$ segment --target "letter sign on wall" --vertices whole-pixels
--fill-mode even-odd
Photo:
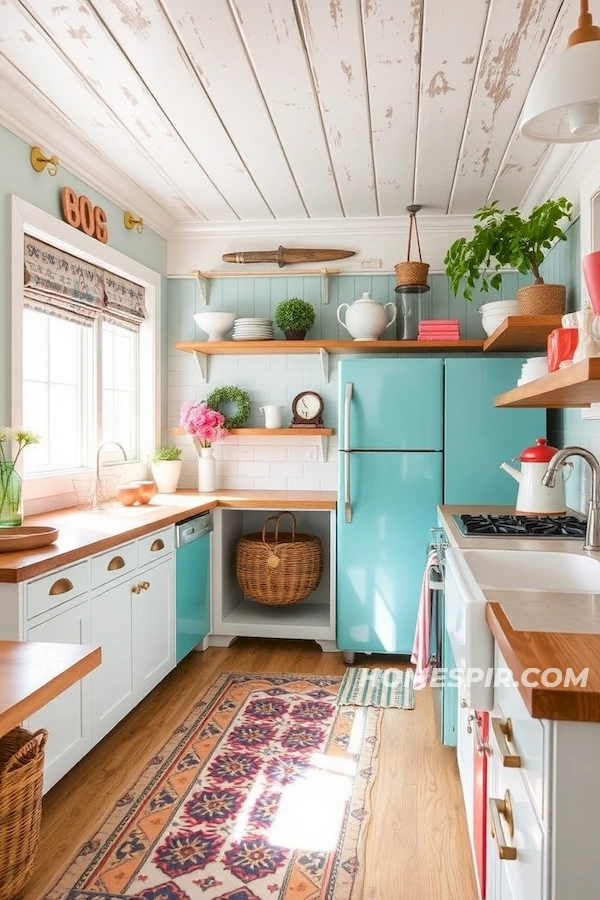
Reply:
[[[81,230],[86,234],[104,243],[108,242],[108,234],[106,214],[102,208],[93,206],[90,200],[84,195],[78,196],[72,188],[64,187],[61,193],[63,217],[68,224]]]

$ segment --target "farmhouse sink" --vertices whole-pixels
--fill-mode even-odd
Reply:
[[[485,549],[479,550],[467,549],[462,551],[463,560],[479,587],[486,589],[553,591],[558,592],[600,592],[600,561],[590,557],[567,552],[526,551]]]
[[[493,707],[493,680],[487,677],[494,664],[494,649],[493,638],[486,620],[486,599],[483,590],[512,590],[522,592],[523,602],[527,602],[528,591],[565,593],[565,604],[576,597],[600,592],[600,560],[570,552],[520,551],[485,549],[478,550],[449,548],[446,552],[445,593],[446,626],[456,665],[462,695],[470,707],[483,711],[491,711]]]

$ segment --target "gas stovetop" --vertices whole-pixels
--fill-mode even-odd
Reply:
[[[534,515],[504,515],[463,514],[451,516],[462,535],[477,537],[498,536],[581,538],[585,537],[586,525],[585,519],[579,516],[569,515],[540,516]]]

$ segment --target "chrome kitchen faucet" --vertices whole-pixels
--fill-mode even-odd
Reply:
[[[587,523],[584,546],[584,550],[600,551],[600,503],[599,488],[600,464],[596,456],[586,449],[578,446],[568,446],[558,451],[552,458],[545,473],[542,478],[542,484],[553,488],[558,469],[569,456],[579,456],[588,462],[592,475],[591,491],[588,510]]]

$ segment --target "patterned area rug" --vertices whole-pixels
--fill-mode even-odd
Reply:
[[[76,857],[47,896],[47,900],[105,900],[122,896],[156,900],[361,900],[363,873],[361,851],[369,818],[368,795],[375,775],[379,711],[335,705],[341,678],[293,675],[266,675],[227,673],[220,676],[147,767],[135,785],[122,796],[96,834],[81,847]]]
[[[386,708],[398,708],[408,710],[414,709],[414,670],[367,668],[349,668],[343,678],[336,700],[338,705],[372,706]]]

